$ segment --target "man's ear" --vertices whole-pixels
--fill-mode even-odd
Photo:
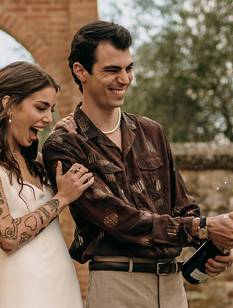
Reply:
[[[10,98],[10,96],[9,95],[5,95],[2,99],[2,104],[4,109],[6,109],[8,104],[9,104]]]
[[[75,62],[73,65],[73,71],[74,73],[81,82],[85,82],[86,80],[86,72],[87,74],[86,70],[83,66],[83,65],[78,62]]]

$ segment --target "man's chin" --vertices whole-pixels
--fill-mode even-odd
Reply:
[[[121,107],[124,103],[125,98],[121,98],[123,99],[116,100],[114,103],[115,107]]]

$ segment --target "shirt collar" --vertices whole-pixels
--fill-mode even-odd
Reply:
[[[100,143],[104,144],[108,144],[108,138],[105,138],[104,134],[98,129],[88,117],[82,110],[80,107],[81,107],[81,103],[77,105],[77,106],[74,113],[74,118],[80,130],[85,136],[87,139],[91,139],[97,137],[99,142]],[[131,146],[133,142],[135,135],[133,131],[136,129],[135,121],[126,114],[127,113],[122,112],[121,123],[122,135],[124,140],[128,140],[127,144],[127,148]],[[111,141],[110,143],[109,141],[109,145],[112,145]],[[127,153],[128,151],[130,149],[127,149]]]

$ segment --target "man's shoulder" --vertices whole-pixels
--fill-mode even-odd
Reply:
[[[64,139],[64,138],[68,133],[67,131],[62,128],[58,128],[60,129],[57,129],[51,132],[48,136],[44,143],[44,146],[52,143],[62,143]]]
[[[73,141],[75,139],[82,141],[84,139],[86,140],[85,136],[80,132],[77,130],[74,132],[69,132],[63,128],[58,128],[50,133],[46,140],[44,144],[53,143],[69,143]]]
[[[81,140],[78,135],[78,133],[73,133],[69,132],[62,128],[60,129],[61,128],[57,129],[51,133],[50,134],[45,141],[42,148],[43,152],[43,153],[49,151],[56,150],[68,152],[72,150],[72,149],[79,148],[80,144],[81,144]]]

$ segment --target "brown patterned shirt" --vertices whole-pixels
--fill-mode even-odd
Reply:
[[[94,255],[145,257],[160,259],[174,257],[180,254],[182,246],[192,246],[195,242],[191,235],[193,217],[200,215],[199,209],[187,193],[184,183],[179,173],[175,168],[170,147],[161,127],[158,123],[147,118],[126,113],[122,113],[121,125],[122,137],[122,151],[90,121],[78,106],[74,116],[77,123],[77,134],[65,132],[62,128],[50,135],[43,148],[43,155],[46,169],[51,181],[55,186],[55,164],[57,160],[61,160],[63,165],[63,171],[67,171],[73,163],[80,162],[94,174],[95,181],[93,185],[85,191],[81,197],[70,206],[71,213],[76,224],[76,234],[70,250],[71,256],[81,263],[85,262]]]

